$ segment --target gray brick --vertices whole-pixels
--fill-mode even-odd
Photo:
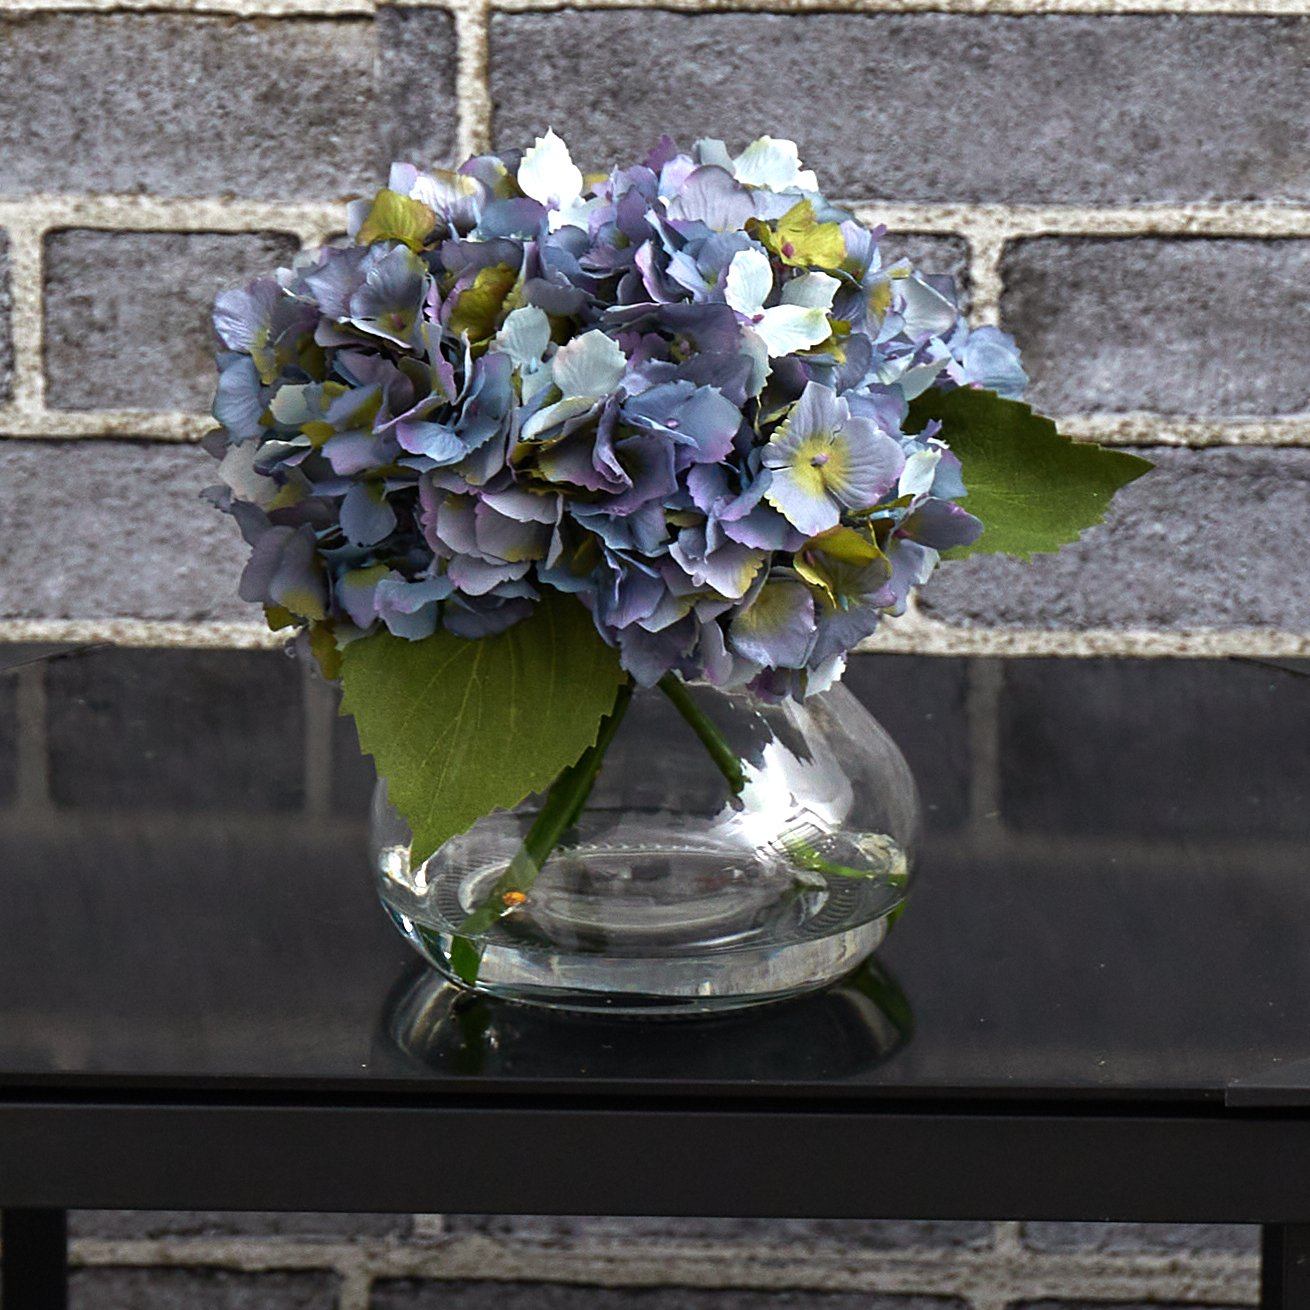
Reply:
[[[335,196],[376,186],[379,163],[375,130],[374,64],[377,40],[369,20],[246,20],[155,13],[121,14],[38,14],[5,18],[0,29],[0,195],[55,191],[151,192],[164,195],[237,194],[288,200]]]
[[[131,442],[0,441],[0,521],[4,526],[4,566],[0,570],[0,616],[58,618],[134,617],[160,619],[260,618],[258,608],[238,601],[235,591],[247,551],[232,521],[198,499],[200,489],[215,482],[215,462],[198,448]]]
[[[1022,1226],[1022,1241],[1031,1249],[1047,1253],[1168,1254],[1230,1253],[1253,1254],[1259,1250],[1259,1228],[1247,1225],[1100,1223],[1028,1223]]]
[[[935,234],[890,232],[880,241],[880,251],[884,262],[907,256],[917,267],[930,274],[945,274],[954,278],[958,303],[962,311],[967,312],[971,304],[969,270],[969,243],[963,238]]]
[[[90,1210],[70,1213],[71,1236],[113,1240],[154,1239],[173,1237],[192,1238],[251,1237],[291,1237],[309,1240],[333,1240],[387,1236],[407,1236],[413,1225],[409,1215],[251,1212],[193,1212]]]
[[[574,141],[587,167],[642,149],[672,125],[687,141],[699,135],[727,136],[739,145],[761,132],[800,137],[804,155],[833,194],[926,201],[1102,202],[1310,196],[1305,114],[1307,19],[1178,15],[675,14],[637,11],[500,15],[493,20],[491,77],[498,144],[524,144],[548,121]],[[676,95],[671,102],[669,60],[651,58],[651,50],[674,52]]]
[[[215,386],[214,337],[209,317],[215,292],[290,262],[300,243],[292,236],[275,234],[153,233],[72,230],[53,233],[45,242],[45,360],[48,402],[55,408],[109,408],[209,410]]]
[[[8,236],[4,230],[0,228],[0,403],[12,395],[13,363],[11,316],[12,302],[9,273]]]
[[[966,685],[969,663],[964,660],[888,655],[858,655],[850,661],[844,681],[880,722],[907,757],[918,783],[929,831],[956,830],[967,819],[970,781],[967,751],[960,749],[968,730],[966,714]]]
[[[1026,625],[1050,629],[1113,626],[1173,628],[1225,628],[1268,625],[1300,630],[1310,628],[1310,591],[1303,585],[1305,556],[1310,552],[1310,451],[1216,448],[1204,450],[1157,449],[1144,452],[1158,467],[1119,494],[1104,522],[1055,555],[1036,556],[1031,563],[985,554],[943,565],[922,593],[928,612],[947,621],[980,625]]]
[[[968,1310],[962,1301],[942,1298],[810,1291],[747,1291],[674,1287],[640,1288],[608,1288],[538,1283],[456,1282],[425,1282],[400,1280],[375,1283],[371,1304],[372,1310]]]
[[[336,1277],[326,1273],[266,1273],[250,1274],[208,1270],[99,1268],[75,1270],[70,1279],[70,1310],[331,1310],[336,1304]]]
[[[810,1248],[839,1246],[850,1251],[919,1248],[983,1248],[992,1242],[992,1225],[981,1222],[943,1221],[786,1220],[773,1219],[552,1217],[548,1216],[446,1216],[446,1231],[456,1235],[472,1233],[555,1246],[598,1245],[630,1246],[637,1243],[740,1243],[743,1247],[763,1246],[775,1251],[782,1245]]]
[[[297,807],[303,799],[303,721],[300,665],[283,652],[175,650],[126,649],[55,661],[47,669],[50,793],[59,806],[200,810],[283,811]]]
[[[1295,670],[1239,661],[1073,660],[1012,660],[1005,665],[1000,713],[1002,815],[1014,829],[1100,836],[1302,838],[1310,833],[1310,816],[1305,805],[1305,779],[1310,771],[1310,663]],[[1104,1240],[1147,1240],[1148,1226],[1110,1228]]]
[[[1185,239],[1071,239],[1050,237],[1016,242],[1004,258],[1003,322],[1019,341],[1033,382],[1029,398],[1037,408],[1049,412],[1150,410],[1201,415],[1277,414],[1304,410],[1310,402],[1310,240]],[[1227,310],[1236,287],[1249,313]]]
[[[388,6],[378,9],[379,93],[382,101],[380,157],[383,164],[397,159],[421,165],[450,161],[456,145],[455,76],[456,59],[453,22],[449,14],[433,9],[410,9]]]

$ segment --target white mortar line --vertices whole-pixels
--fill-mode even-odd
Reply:
[[[73,226],[109,230],[243,233],[254,230],[287,231],[308,245],[342,229],[344,201],[287,204],[257,200],[53,193],[0,202],[0,225],[10,233],[10,274],[13,296],[14,396],[8,405],[0,406],[0,437],[35,438],[127,437],[166,441],[195,441],[213,426],[207,415],[125,410],[50,410],[45,408],[42,357],[42,244],[45,232]],[[973,317],[980,322],[996,322],[1002,289],[1000,264],[1007,242],[1031,236],[1196,235],[1266,238],[1310,236],[1310,206],[1239,203],[1102,207],[1086,206],[944,205],[849,201],[866,221],[884,223],[896,230],[962,235],[970,245]],[[1119,415],[1070,415],[1059,420],[1070,435],[1112,444],[1310,446],[1310,416],[1204,418],[1134,413]],[[461,148],[470,152],[487,146],[491,108],[486,76],[488,0],[453,0],[458,44]]]
[[[857,647],[857,653],[895,653],[951,656],[1044,657],[1227,658],[1310,659],[1310,632],[1264,627],[1168,629],[1132,628],[1051,629],[1022,627],[963,627],[924,616],[909,614],[883,623],[878,632]],[[286,634],[270,632],[257,621],[183,621],[109,617],[74,619],[0,618],[0,643],[65,643],[108,642],[120,646],[255,649],[279,649],[287,643]]]
[[[4,224],[8,232],[8,275],[11,304],[10,334],[12,357],[11,401],[7,408],[22,416],[40,415],[44,404],[43,234],[38,223],[21,222],[15,225]]]
[[[1303,0],[493,0],[492,10],[508,12],[632,8],[702,11],[923,13],[1025,15],[1170,14],[1254,16],[1300,16],[1306,12]],[[0,13],[21,13],[73,11],[96,12],[157,12],[269,17],[324,17],[368,15],[390,2],[418,8],[454,8],[461,0],[301,0],[0,0]]]
[[[1310,205],[1272,202],[1210,202],[1128,205],[1047,205],[896,202],[847,197],[843,202],[867,222],[881,222],[893,229],[1008,240],[1028,236],[1097,236],[1184,235],[1265,238],[1310,237]],[[315,202],[291,203],[245,198],[152,196],[114,193],[42,193],[15,199],[0,199],[0,226],[41,230],[71,226],[132,230],[244,232],[252,230],[315,231],[342,227],[346,197]],[[485,9],[485,0],[459,0],[457,8],[470,17]],[[471,76],[478,74],[477,59],[472,60]]]
[[[25,231],[39,237],[47,231],[71,227],[135,231],[243,233],[251,231],[283,231],[299,236],[344,225],[346,198],[304,203],[285,203],[254,199],[211,197],[171,197],[110,193],[41,193],[17,199],[0,199],[0,227]]]
[[[14,403],[0,408],[0,438],[57,440],[70,439],[138,439],[159,442],[195,442],[217,425],[208,415],[160,411],[44,409],[33,411]]]
[[[1022,1241],[1022,1224],[1016,1221],[999,1221],[994,1226],[994,1252],[999,1256],[1009,1259],[1021,1258],[1027,1253]]]
[[[102,642],[128,647],[211,649],[279,649],[287,644],[287,634],[270,632],[265,625],[256,621],[202,621],[196,622],[105,617],[76,619],[0,618],[0,644],[46,643],[75,644]]]
[[[1092,205],[899,202],[855,198],[842,201],[867,223],[884,223],[891,229],[963,235],[972,239],[1006,240],[1044,235],[1121,237],[1153,235],[1271,238],[1310,236],[1310,205],[1247,201]]]
[[[980,226],[972,231],[968,238],[969,257],[968,272],[969,318],[974,324],[1000,324],[1001,301],[1004,290],[1002,263],[1007,239],[1001,232],[988,230]]]
[[[1203,419],[1138,412],[1124,414],[1055,416],[1060,430],[1070,437],[1109,445],[1158,446],[1201,448],[1221,446],[1274,448],[1310,446],[1310,416],[1299,415],[1266,419]],[[62,440],[67,439],[131,439],[179,443],[196,442],[217,425],[208,414],[149,410],[31,410],[14,403],[0,406],[0,439]]]
[[[1163,415],[1144,412],[1118,414],[1067,415],[1057,419],[1060,431],[1069,437],[1112,445],[1161,445],[1187,447],[1237,446],[1290,447],[1310,445],[1310,415],[1301,414],[1269,418],[1225,418],[1213,419]]]
[[[1304,0],[494,0],[493,11],[513,12],[582,9],[646,8],[691,11],[955,13],[980,15],[1103,14],[1176,14],[1254,16],[1304,15]],[[402,0],[337,0],[0,0],[0,13],[68,12],[154,12],[212,14],[258,17],[324,17],[369,15],[386,4]],[[403,0],[407,8],[454,8],[461,0]]]
[[[494,9],[512,12],[575,9],[641,8],[700,11],[949,13],[982,15],[1069,14],[1161,14],[1298,15],[1305,12],[1302,0],[495,0]],[[440,0],[404,0],[418,4],[440,3]]]
[[[1246,16],[1277,15],[1301,16],[1306,12],[1303,0],[494,0],[493,10],[508,12],[640,8],[704,12],[709,11],[906,13],[943,13],[985,15],[1098,14],[1207,14]],[[442,0],[403,0],[408,4],[439,4]]]
[[[1055,416],[1061,432],[1073,438],[1111,445],[1190,447],[1240,446],[1269,448],[1310,446],[1310,414],[1266,419],[1203,419],[1138,412],[1121,414]],[[0,438],[43,440],[86,439],[135,439],[161,442],[194,443],[217,425],[208,414],[149,410],[99,410],[27,409],[15,403],[0,406]]]
[[[1172,1301],[1203,1305],[1253,1302],[1259,1262],[1250,1256],[1049,1254],[925,1249],[885,1252],[856,1251],[831,1242],[821,1248],[685,1241],[630,1245],[581,1242],[564,1246],[469,1235],[428,1246],[376,1240],[353,1242],[300,1242],[284,1238],[111,1240],[79,1239],[71,1245],[75,1265],[234,1269],[238,1271],[333,1270],[348,1278],[415,1278],[442,1281],[478,1279],[614,1286],[776,1289],[794,1288],[988,1298],[997,1301],[1069,1297],[1074,1291],[1085,1301]]]
[[[490,12],[487,0],[452,0],[456,45],[456,92],[459,111],[458,147],[461,159],[490,150],[492,110],[489,82],[489,38]]]
[[[230,16],[255,18],[372,16],[378,6],[370,0],[30,0],[29,0],[0,0],[0,13],[81,12],[116,13],[148,12]]]
[[[336,1310],[369,1310],[371,1299],[372,1276],[363,1265],[347,1265],[339,1270],[340,1281],[337,1295]]]
[[[1310,658],[1310,633],[1271,628],[1191,629],[1113,628],[1057,629],[1018,627],[963,627],[925,617],[909,624],[904,618],[884,623],[876,633],[857,648],[862,653],[903,653],[967,656],[1093,657],[1114,656],[1145,658]]]

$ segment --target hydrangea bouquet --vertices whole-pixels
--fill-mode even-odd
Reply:
[[[994,327],[969,328],[948,280],[880,256],[881,233],[825,199],[791,142],[762,137],[734,157],[720,140],[701,140],[686,154],[665,138],[640,162],[587,178],[550,131],[525,152],[473,158],[453,172],[394,165],[385,191],[349,207],[348,240],[302,254],[291,266],[217,298],[214,321],[223,346],[210,450],[222,460],[212,502],[235,517],[252,550],[239,593],[262,604],[272,627],[303,629],[327,676],[343,679],[346,704],[413,832],[416,861],[483,815],[593,768],[632,687],[658,687],[695,716],[680,688],[690,679],[773,698],[804,697],[839,678],[848,652],[923,583],[944,555],[1053,550],[1099,518],[1114,490],[1149,467],[1133,456],[1069,442],[1018,400],[1027,381],[1012,339]],[[534,859],[549,853],[552,827],[546,823]]]

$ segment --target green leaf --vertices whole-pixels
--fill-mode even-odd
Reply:
[[[417,863],[429,857],[441,844],[496,808],[509,808],[547,785],[595,741],[600,723],[614,703],[618,687],[626,678],[615,651],[602,641],[587,611],[572,597],[548,592],[529,617],[499,635],[471,641],[442,630],[422,641],[408,641],[384,631],[348,644],[343,651],[343,709],[355,717],[362,749],[373,756],[393,802],[413,830],[412,860]]]
[[[1115,492],[1153,467],[1149,461],[1127,453],[1061,437],[1052,421],[1032,411],[1029,406],[974,387],[947,391],[931,389],[911,402],[906,431],[919,432],[932,418],[942,421],[941,437],[961,461],[967,494],[962,506],[982,520],[985,531],[975,544],[947,552],[953,558],[975,553],[1003,553],[1028,559],[1034,554],[1055,551],[1101,520]]]

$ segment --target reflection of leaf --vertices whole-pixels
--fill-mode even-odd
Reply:
[[[387,240],[401,241],[416,253],[422,250],[425,239],[431,234],[436,224],[436,217],[433,211],[421,202],[391,190],[385,189],[378,193],[369,212],[356,236],[357,243],[362,245]]]
[[[1004,553],[1027,558],[1036,553],[1055,551],[1101,520],[1115,492],[1153,467],[1139,456],[1061,437],[1052,421],[1033,412],[1029,406],[973,387],[947,391],[930,389],[911,402],[906,431],[918,432],[933,418],[943,424],[939,436],[960,459],[967,493],[962,506],[983,521],[985,531],[976,543],[949,551],[953,558],[975,553]]]
[[[351,643],[343,650],[344,709],[355,717],[363,750],[373,756],[392,802],[412,827],[414,864],[428,858],[442,843],[494,809],[511,807],[548,784],[592,743],[624,677],[616,653],[602,641],[585,609],[574,598],[547,593],[529,617],[502,634],[471,641],[442,630],[421,641],[408,641],[384,631]]]

